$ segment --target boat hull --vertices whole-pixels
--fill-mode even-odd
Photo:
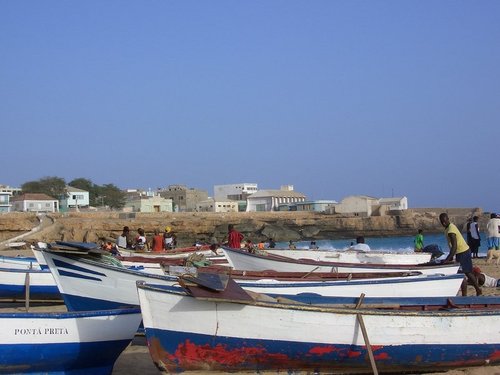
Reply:
[[[38,269],[12,269],[0,268],[0,298],[6,298],[23,299],[27,297],[31,299],[62,299],[58,288],[49,269],[42,270]],[[27,285],[29,289],[29,293],[27,293]]]
[[[139,302],[136,290],[136,282],[142,280],[150,284],[171,286],[178,283],[177,277],[165,275],[154,275],[90,261],[44,251],[44,255],[69,310],[77,311],[115,308],[130,305],[138,306]],[[458,274],[448,276],[413,276],[372,279],[319,281],[303,281],[253,280],[243,280],[235,279],[242,287],[254,292],[286,296],[306,300],[315,295],[337,297],[358,297],[363,293],[368,297],[412,297],[455,296],[460,287],[463,277]],[[339,303],[333,300],[329,303]]]
[[[310,260],[299,260],[286,257],[279,257],[271,255],[261,255],[253,254],[243,251],[222,247],[223,251],[229,263],[234,269],[239,270],[257,271],[272,270],[282,272],[321,272],[344,273],[354,273],[371,272],[375,273],[390,272],[419,272],[426,275],[439,274],[449,275],[458,273],[459,263],[454,263],[439,265],[404,265],[382,264],[370,264],[330,262],[325,262]]]
[[[139,309],[129,309],[76,313],[0,313],[0,373],[9,374],[25,373],[34,374],[40,373],[49,374],[111,374],[114,363],[120,354],[128,345],[136,332],[141,320],[141,315]]]
[[[295,307],[265,303],[248,304],[200,300],[182,293],[167,292],[139,284],[138,289],[145,331],[151,356],[157,366],[170,372],[195,371],[305,371],[321,373],[372,373],[358,315],[360,312],[368,335],[378,371],[384,373],[425,372],[458,367],[495,364],[500,361],[500,333],[490,328],[500,326],[500,311],[494,310],[481,312],[472,310],[428,311],[389,311],[342,309],[338,308],[324,309],[318,307],[301,305]]]
[[[431,254],[422,252],[418,253],[414,252],[391,252],[373,251],[367,252],[347,250],[343,251],[325,250],[304,250],[274,249],[266,249],[265,251],[270,254],[284,256],[296,259],[310,259],[318,261],[325,261],[347,263],[392,264],[403,265],[401,264],[412,265],[426,263],[431,260]]]

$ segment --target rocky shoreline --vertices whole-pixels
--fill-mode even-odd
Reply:
[[[59,240],[96,242],[100,240],[114,240],[121,232],[123,226],[129,226],[133,234],[139,228],[143,228],[150,236],[156,228],[162,231],[169,225],[176,233],[179,247],[190,245],[195,241],[210,243],[222,241],[226,236],[228,224],[232,224],[248,238],[255,242],[262,241],[273,238],[277,241],[289,241],[355,238],[361,234],[367,237],[399,236],[414,235],[420,227],[427,233],[438,233],[442,231],[438,218],[440,212],[448,212],[452,221],[460,228],[466,223],[468,217],[478,214],[480,227],[484,228],[489,216],[477,208],[450,209],[436,208],[428,209],[409,210],[393,215],[365,217],[347,216],[309,212],[200,213],[158,213],[80,212],[46,215],[44,225],[40,225],[40,217],[32,213],[9,213],[0,215],[0,242],[21,235],[24,241],[49,241]]]

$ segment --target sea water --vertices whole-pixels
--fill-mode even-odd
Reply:
[[[396,237],[365,237],[365,243],[369,245],[372,250],[380,251],[403,252],[409,252],[414,250],[414,240],[415,236],[398,236]],[[315,241],[317,246],[321,249],[328,250],[344,250],[356,242],[356,238],[350,239],[320,240]],[[445,256],[449,253],[449,248],[445,237],[443,233],[436,234],[424,234],[424,246],[434,244],[439,245]],[[485,233],[481,233],[481,245],[479,249],[479,256],[486,256],[487,250],[487,237]],[[308,249],[311,241],[298,241],[294,243],[298,249]],[[288,242],[277,242],[276,248],[288,248]]]

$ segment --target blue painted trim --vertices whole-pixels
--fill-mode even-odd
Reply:
[[[62,298],[56,285],[30,285],[29,290],[31,299],[59,299]],[[0,296],[3,298],[25,298],[25,289],[26,289],[24,285],[0,284]]]
[[[85,311],[92,310],[115,309],[119,309],[129,305],[119,302],[99,299],[62,293],[61,295],[69,311]],[[139,305],[132,305],[134,307],[139,309]]]
[[[88,273],[100,276],[102,276],[106,277],[106,275],[102,273],[91,270],[78,266],[72,264],[58,259],[53,259],[54,264],[58,267],[60,267],[74,270]]]
[[[146,335],[149,347],[153,345],[156,351],[155,355],[162,359],[170,372],[213,369],[205,362],[210,360],[217,365],[217,370],[233,372],[242,371],[286,370],[290,371],[311,370],[321,373],[342,369],[350,373],[360,369],[370,372],[367,350],[365,346],[331,344],[320,344],[309,342],[289,342],[285,341],[241,338],[197,334],[146,328]],[[428,344],[430,345],[389,345],[372,347],[378,370],[382,372],[413,372],[427,369],[461,367],[468,364],[483,365],[487,359],[500,363],[500,359],[496,354],[500,348],[500,344],[452,345]],[[183,357],[184,353],[199,357],[195,358]],[[221,351],[223,355],[217,356]]]
[[[76,273],[63,270],[59,269],[57,269],[57,273],[58,272],[60,276],[70,277],[72,278],[89,280],[98,281],[102,281],[102,279],[94,277],[84,275]]]
[[[24,318],[29,319],[44,319],[48,318],[53,319],[68,319],[83,318],[105,316],[124,315],[140,313],[140,308],[136,307],[123,307],[122,308],[79,311],[50,312],[11,312],[13,313],[0,312],[0,319],[6,319],[13,318],[20,319]]]

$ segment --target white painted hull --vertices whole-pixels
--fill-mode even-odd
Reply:
[[[456,296],[459,291],[463,279],[463,275],[433,276],[420,275],[420,276],[393,277],[389,278],[369,279],[345,281],[332,281],[310,282],[306,281],[300,282],[290,282],[265,279],[253,281],[234,279],[243,288],[254,292],[275,295],[290,296],[302,294],[316,294],[320,296],[343,297],[359,297],[362,293],[367,297],[427,297]]]
[[[146,280],[150,283],[162,285],[171,285],[177,282],[177,278],[146,273],[141,271],[136,271],[118,267],[61,255],[47,251],[43,251],[43,255],[69,310],[80,310],[106,308],[114,308],[125,305],[134,305],[138,306],[139,302],[135,288],[136,280]]]
[[[295,259],[310,259],[318,261],[325,261],[347,263],[393,264],[402,265],[415,265],[429,262],[431,258],[431,253],[401,252],[387,252],[375,251],[365,252],[348,250],[344,251],[316,250],[306,250],[270,249],[266,249],[266,253],[289,257]]]
[[[12,257],[0,256],[0,267],[4,268],[21,269],[41,269],[36,259],[26,257]]]
[[[358,264],[334,262],[319,262],[311,260],[297,260],[292,258],[254,255],[243,251],[224,248],[222,249],[230,265],[235,269],[240,270],[257,271],[272,270],[282,272],[331,272],[336,273],[397,272],[420,272],[427,275],[438,274],[448,275],[457,273],[459,267],[458,263],[451,264],[430,266],[396,265]]]
[[[130,309],[74,313],[69,312],[49,313],[0,313],[0,373],[84,374],[111,374],[114,362],[130,342],[138,329],[141,319],[141,315],[139,309]]]
[[[292,306],[253,302],[248,304],[196,299],[181,292],[176,293],[138,284],[139,299],[147,338],[153,360],[172,371],[187,368],[193,370],[202,368],[232,371],[241,370],[316,370],[323,373],[335,369],[353,370],[360,366],[369,371],[365,344],[357,315],[361,313],[379,369],[389,372],[407,370],[413,367],[436,367],[445,363],[449,366],[460,366],[472,359],[476,359],[475,365],[483,365],[486,360],[500,361],[496,353],[500,348],[500,310],[481,312],[468,309],[458,309],[447,311],[388,311],[323,308],[305,305]],[[453,354],[448,356],[445,351],[449,349]],[[198,359],[190,353],[199,353]]]

